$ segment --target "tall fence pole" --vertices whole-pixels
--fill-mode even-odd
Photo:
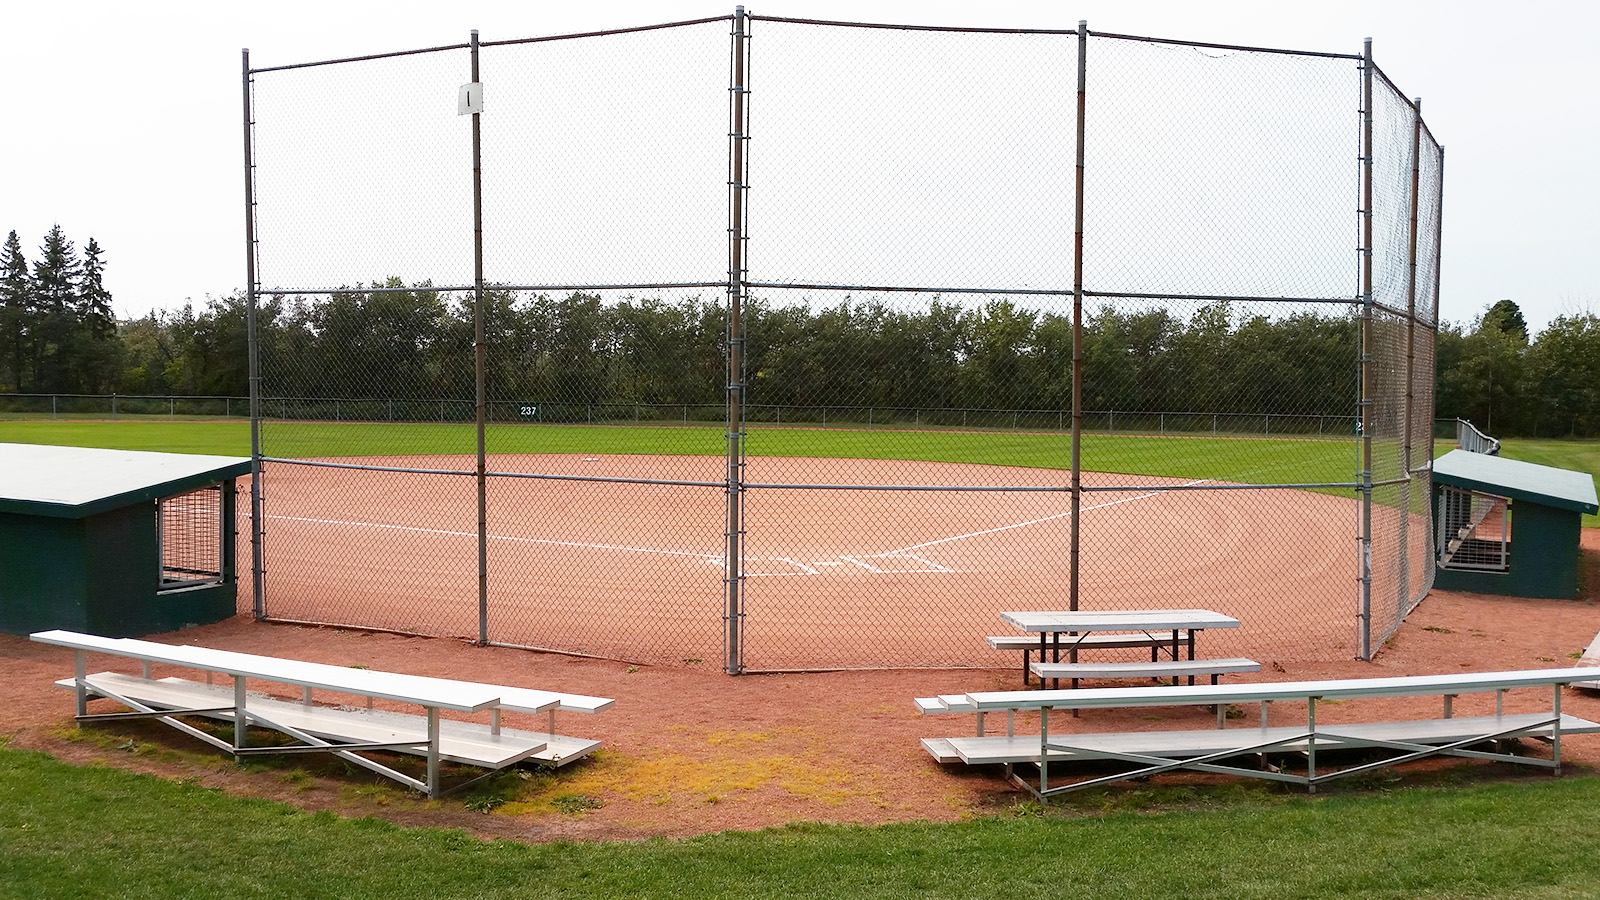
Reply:
[[[248,362],[251,456],[251,492],[252,606],[253,617],[258,620],[265,618],[262,494],[262,459],[260,439],[260,381],[257,324],[257,281],[255,257],[255,206],[253,184],[251,73],[248,48],[242,50],[244,170],[246,253],[247,275],[246,285],[247,349]]]
[[[1074,213],[1074,272],[1072,362],[1071,497],[1069,589],[1069,610],[1079,609],[1080,579],[1081,447],[1082,425],[1082,387],[1084,363],[1082,326],[1084,189],[1087,20],[1080,20],[1078,26],[1078,62]]]
[[[1438,171],[1436,177],[1436,189],[1435,219],[1433,225],[1433,298],[1430,320],[1434,338],[1432,347],[1433,367],[1437,370],[1437,338],[1439,303],[1440,269],[1442,253],[1442,222],[1444,146],[1438,144]],[[1430,462],[1435,458],[1434,431],[1430,426],[1429,437],[1428,458]],[[1436,389],[1433,395],[1435,402],[1430,404],[1430,420],[1436,408]]]
[[[1413,122],[1411,148],[1411,166],[1407,284],[1407,343],[1405,373],[1404,414],[1405,419],[1401,452],[1403,487],[1404,494],[1400,519],[1400,585],[1406,610],[1413,601],[1410,584],[1409,534],[1413,500],[1412,467],[1412,450],[1415,395],[1416,286],[1420,173],[1421,97],[1413,100]]]
[[[481,139],[481,112],[474,111],[471,116],[473,184],[474,250],[474,299],[473,308],[475,364],[476,462],[478,549],[478,582],[479,644],[488,644],[487,599],[488,570],[487,551],[486,441],[485,436],[487,414],[485,382],[486,355],[483,314],[484,272],[483,247]],[[471,30],[471,82],[476,84],[480,81],[478,29]]]
[[[745,8],[737,5],[732,24],[730,73],[729,174],[729,250],[727,328],[726,488],[725,669],[729,674],[738,675],[744,671],[742,636],[743,534],[743,406],[744,402],[742,306],[746,287],[745,237],[746,105],[747,88],[745,83],[747,44]]]
[[[1368,37],[1363,44],[1362,85],[1362,295],[1360,365],[1360,398],[1358,403],[1361,431],[1360,587],[1360,659],[1371,659],[1372,583],[1372,520],[1373,474],[1372,470],[1373,384],[1374,376],[1371,358],[1373,317],[1373,117],[1373,75],[1372,42]]]

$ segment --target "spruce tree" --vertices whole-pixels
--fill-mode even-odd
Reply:
[[[76,336],[72,358],[73,380],[79,388],[90,393],[100,393],[112,387],[119,362],[120,348],[110,294],[103,285],[102,249],[91,236],[85,248],[77,286],[75,307],[77,320]]]
[[[31,282],[17,232],[12,229],[0,250],[0,388],[22,392],[27,384],[32,303]]]
[[[75,248],[57,224],[48,232],[40,249],[40,258],[34,262],[33,288],[36,335],[33,345],[36,389],[46,392],[63,392],[71,389],[69,370],[77,323],[77,285],[80,267]]]

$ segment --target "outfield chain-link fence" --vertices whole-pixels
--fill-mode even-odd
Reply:
[[[1091,32],[882,26],[749,15],[734,15],[603,33],[461,44],[289,66],[244,66],[251,259],[255,615],[741,672],[846,667],[1015,665],[985,644],[1006,609],[1210,608],[1239,618],[1242,628],[1205,634],[1203,652],[1274,660],[1370,657],[1432,585],[1431,456],[1443,148],[1369,55],[1246,48]]]

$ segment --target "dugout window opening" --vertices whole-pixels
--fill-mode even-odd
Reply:
[[[1506,572],[1510,570],[1510,546],[1512,534],[1512,501],[1505,497],[1442,484],[1439,496],[1437,553],[1439,567],[1447,569],[1473,571]]]
[[[224,526],[224,485],[218,483],[180,494],[162,498],[157,501],[157,527],[159,558],[158,591],[163,593],[224,583],[228,573],[224,564],[228,530]]]

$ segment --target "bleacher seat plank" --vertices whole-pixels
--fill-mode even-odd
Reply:
[[[250,691],[246,709],[272,721],[328,740],[353,743],[375,743],[418,742],[417,750],[396,750],[426,756],[427,726],[425,717],[385,710],[307,705]],[[503,768],[551,750],[546,735],[503,727],[496,735],[484,724],[448,719],[440,719],[440,759],[492,769]],[[86,677],[90,690],[101,689],[153,707],[181,712],[186,709],[232,706],[232,687],[199,683],[177,678],[151,679],[105,671]],[[75,689],[75,679],[67,678],[55,682],[60,688]],[[232,720],[231,712],[202,713],[219,720]]]
[[[322,738],[346,742],[386,743],[415,741],[420,745],[415,754],[425,756],[426,718],[389,711],[307,705],[251,691],[247,701],[247,710],[270,720]],[[487,768],[501,768],[527,758],[545,747],[545,741],[533,739],[530,733],[503,728],[499,736],[491,735],[487,726],[442,718],[440,722],[440,758]],[[171,709],[181,714],[184,709],[232,706],[233,693],[230,687],[193,682],[177,678],[150,679],[110,672],[87,676],[90,689],[101,688],[153,707]],[[216,719],[232,720],[231,712],[203,714]],[[76,686],[70,677],[55,683],[70,689]]]
[[[1115,758],[1118,753],[1177,759],[1218,753],[1233,749],[1288,740],[1305,733],[1304,726],[1275,726],[1267,728],[1251,728],[1095,733],[1051,733],[1051,742],[1070,745],[1073,749],[1051,749],[1050,762]],[[1422,744],[1440,746],[1492,732],[1529,728],[1551,719],[1552,715],[1530,714],[1318,726],[1316,745],[1319,751],[1383,746],[1385,742]],[[994,764],[1037,763],[1040,759],[1040,735],[1030,734],[924,739],[922,743],[934,759],[941,763]],[[1562,735],[1600,733],[1600,724],[1564,713],[1560,728]],[[1303,752],[1308,743],[1302,739],[1273,748],[1270,753]],[[1528,736],[1548,737],[1553,729],[1547,725]]]
[[[960,755],[953,746],[950,739],[940,738],[925,738],[920,742],[924,749],[939,763],[962,762]],[[1035,745],[1037,745],[1037,739],[1035,735]]]

